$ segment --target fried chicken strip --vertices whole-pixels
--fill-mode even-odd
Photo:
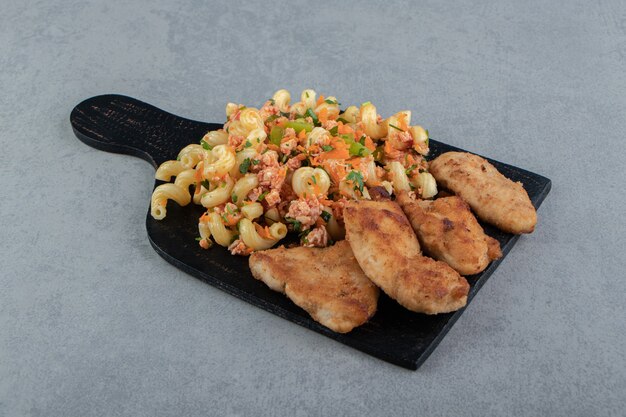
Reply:
[[[366,275],[388,295],[409,310],[422,313],[433,314],[455,311],[466,305],[469,288],[469,283],[453,269],[445,263],[431,259],[421,255],[420,246],[408,220],[397,203],[390,201],[362,201],[349,201],[344,210],[344,215],[347,237],[356,259]]]
[[[333,246],[325,248],[296,247],[287,249],[283,247],[253,253],[249,259],[250,268],[254,277],[264,282],[273,290],[286,294],[294,303],[308,312],[314,320],[336,332],[346,333],[368,321],[376,312],[379,290],[364,274],[354,256],[348,242],[340,241]]]
[[[486,222],[494,225],[500,229],[513,234],[530,233],[534,230],[537,220],[536,211],[521,183],[512,181],[504,176],[491,164],[485,159],[473,154],[461,152],[448,152],[441,155],[429,163],[429,171],[435,178],[437,183],[450,190],[467,202],[478,217]]]
[[[445,262],[462,275],[476,274],[484,270],[491,261],[500,258],[502,255],[498,241],[486,235],[467,205],[459,196],[440,198],[435,201],[412,199],[406,191],[398,194],[396,200],[407,216],[415,232],[423,250],[435,259]]]

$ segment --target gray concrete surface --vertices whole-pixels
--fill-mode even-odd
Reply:
[[[388,3],[251,2],[79,1],[3,1],[0,21],[0,182],[4,194],[0,204],[0,416],[304,416],[423,415],[624,416],[626,386],[625,263],[626,2],[620,1],[529,1]],[[67,121],[72,107],[84,98],[103,93],[124,93],[190,118],[221,122],[226,101],[257,104],[282,86],[296,93],[307,87],[338,96],[343,104],[373,100],[383,115],[407,107],[435,138],[543,174],[553,180],[553,190],[540,210],[537,232],[524,236],[421,370],[411,372],[375,359],[246,304],[175,269],[151,250],[143,224],[153,181],[153,168],[141,160],[94,150],[76,140]]]

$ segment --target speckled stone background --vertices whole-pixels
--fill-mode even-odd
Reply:
[[[529,1],[384,3],[265,2],[65,1],[4,1],[0,18],[0,183],[3,194],[0,211],[0,416],[312,416],[415,415],[622,416],[626,405],[625,216],[626,150],[626,4],[622,1]],[[158,256],[148,244],[144,222],[155,171],[143,160],[95,151],[74,138],[68,119],[72,107],[84,98],[103,93],[124,93],[193,119],[221,122],[226,101],[258,104],[282,86],[297,94],[305,87],[336,95],[343,104],[373,100],[383,115],[405,108],[438,139],[542,174],[554,180],[552,191],[540,210],[537,232],[523,237],[421,370],[413,372],[382,362],[249,305],[180,272]]]

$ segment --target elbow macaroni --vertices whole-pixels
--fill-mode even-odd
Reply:
[[[330,178],[324,170],[319,168],[301,167],[294,172],[292,178],[292,189],[299,197],[316,196],[326,195],[330,187]]]
[[[272,247],[290,231],[300,234],[301,242],[313,228],[325,228],[329,236],[336,241],[345,238],[344,222],[333,215],[343,204],[343,199],[369,199],[371,187],[383,187],[390,193],[415,189],[422,198],[431,198],[438,192],[434,178],[426,172],[427,165],[423,155],[428,154],[428,132],[420,126],[410,126],[411,111],[400,111],[383,120],[377,113],[376,107],[368,102],[359,106],[349,106],[342,112],[335,96],[324,96],[311,89],[303,90],[298,102],[291,104],[291,94],[286,90],[279,90],[259,109],[229,102],[224,109],[228,119],[223,128],[206,132],[198,143],[185,146],[174,160],[165,162],[158,167],[154,178],[167,183],[158,185],[152,192],[150,214],[157,220],[165,219],[168,200],[173,200],[183,207],[191,202],[202,205],[206,210],[198,223],[199,246],[206,249],[214,242],[229,249],[231,253],[244,254]],[[314,206],[323,208],[321,219],[315,219],[320,210]]]
[[[261,237],[257,231],[255,225],[250,219],[244,218],[238,224],[240,239],[243,241],[245,245],[254,250],[263,250],[268,249],[276,244],[280,240],[286,236],[287,232],[287,228],[285,224],[279,222],[272,224],[269,228],[270,237]]]

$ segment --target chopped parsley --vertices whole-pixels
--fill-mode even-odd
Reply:
[[[242,175],[243,174],[247,173],[250,167],[251,162],[250,158],[245,158],[239,167],[239,171]]]
[[[259,195],[257,199],[257,201],[263,201],[268,193],[269,193],[269,191],[265,191]]]
[[[213,148],[213,146],[208,143],[203,139],[200,143],[205,150],[207,150],[211,151]]]
[[[302,223],[297,220],[289,217],[285,217],[285,221],[286,221],[292,225],[293,229],[294,232],[299,233],[302,229]]]
[[[270,115],[265,121],[265,123],[269,123],[275,120],[280,117],[278,114],[273,114],[275,115]]]
[[[330,220],[332,216],[330,212],[323,210],[320,215],[320,216],[324,221],[328,223]]]
[[[329,130],[329,133],[333,136],[337,136],[338,132],[338,126],[335,126]]]
[[[324,145],[323,144],[322,149],[326,152],[330,151],[334,149],[332,146],[328,145]]]
[[[252,143],[248,140],[246,140],[246,142],[244,146],[246,148],[248,148],[252,146]]]
[[[233,193],[232,192],[231,198],[234,204],[235,203],[236,203],[238,199],[237,194]],[[228,208],[229,213],[230,212],[230,208]]]
[[[308,108],[305,114],[305,116],[307,116],[311,117],[314,124],[314,125],[319,126],[320,124],[319,120],[317,116],[314,111],[310,108]]]
[[[337,120],[337,122],[341,122],[345,124],[347,124],[350,122],[344,118],[339,117]]]
[[[260,162],[260,160],[258,159],[252,159],[251,161],[253,165],[258,165]]]
[[[389,126],[399,131],[403,131],[403,130],[396,126],[390,123],[389,122]]]
[[[334,101],[330,99],[324,99],[325,103],[333,105],[342,105],[336,101]]]
[[[369,105],[372,103],[369,101],[365,101],[367,102],[364,102],[360,105],[363,106]]]
[[[354,185],[354,190],[358,190],[362,195],[364,188],[364,184],[363,177],[361,173],[353,170],[346,177],[346,179],[352,181]]]
[[[201,185],[205,187],[208,190],[210,190],[210,182],[208,180],[204,179],[201,183]]]
[[[417,166],[418,165],[414,164],[412,165],[405,170],[405,172],[408,176],[410,173],[410,172],[414,170]]]

